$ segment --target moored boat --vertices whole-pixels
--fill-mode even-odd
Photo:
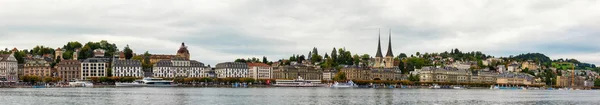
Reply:
[[[342,83],[336,82],[330,87],[335,88],[355,88],[359,86],[357,85],[350,80],[351,81],[346,82],[348,83]]]
[[[71,81],[73,82],[69,82],[69,86],[74,87],[92,87],[94,86],[93,83],[92,83],[88,81]]]
[[[276,83],[272,86],[281,87],[323,87],[327,86],[326,84],[322,84],[321,81],[322,80],[304,80],[302,77],[298,76],[298,79],[290,80],[276,80]]]
[[[165,80],[161,79],[163,78],[144,78],[141,80],[137,80],[133,82],[129,83],[115,83],[115,86],[120,87],[171,87],[178,86],[176,83],[175,85],[173,81]]]

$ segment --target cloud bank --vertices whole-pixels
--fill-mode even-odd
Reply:
[[[600,2],[595,0],[461,0],[457,1],[435,0],[267,0],[187,0],[167,1],[157,0],[153,1],[141,0],[88,0],[84,1],[60,0],[2,0],[0,4],[0,48],[9,48],[16,47],[20,49],[31,48],[36,45],[44,45],[52,47],[60,47],[70,41],[78,41],[82,42],[106,40],[117,44],[120,49],[129,44],[135,52],[141,53],[145,51],[158,54],[175,54],[181,42],[188,44],[192,58],[213,65],[220,62],[231,61],[237,58],[259,57],[266,56],[271,60],[286,58],[293,54],[307,54],[313,47],[317,47],[321,53],[329,52],[334,48],[344,47],[353,53],[375,55],[379,28],[383,36],[388,34],[388,29],[392,30],[393,49],[395,53],[441,52],[456,48],[466,51],[479,51],[496,56],[506,56],[532,52],[545,53],[554,59],[563,58],[574,58],[584,62],[600,64],[600,12]],[[387,44],[387,37],[382,36],[382,43]]]

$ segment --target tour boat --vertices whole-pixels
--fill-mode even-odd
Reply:
[[[352,82],[354,81],[349,81],[346,83],[342,83],[336,82],[330,87],[335,88],[354,88],[359,86],[354,83]]]
[[[74,87],[92,87],[94,86],[93,83],[92,83],[88,81],[71,81],[73,82],[69,82],[69,86]]]
[[[275,82],[274,86],[279,87],[323,87],[327,86],[326,84],[322,84],[321,81],[322,80],[304,80],[302,77],[298,76],[298,79],[292,80],[276,80],[276,84]]]
[[[144,78],[141,80],[137,80],[131,83],[116,83],[114,84],[118,87],[171,87],[178,86],[176,83],[175,85],[173,81],[164,80],[161,78]]]

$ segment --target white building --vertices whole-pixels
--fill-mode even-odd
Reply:
[[[81,63],[81,76],[80,76],[82,80],[86,80],[90,78],[91,77],[106,77],[107,75],[107,69],[109,64],[108,64],[110,59],[108,58],[88,58]]]
[[[273,68],[270,66],[266,64],[262,63],[247,63],[248,65],[249,71],[248,75],[249,78],[260,79],[271,79],[271,75]]]
[[[1,54],[0,57],[0,82],[14,82],[18,81],[18,64],[17,60],[14,56],[14,50],[12,54]]]
[[[114,60],[112,66],[112,75],[118,77],[144,77],[144,73],[142,69],[142,65],[140,61],[136,60]]]
[[[226,62],[224,63],[220,63],[215,66],[216,67],[215,72],[217,76],[217,78],[244,78],[249,76],[249,69],[247,64],[246,63],[232,62]]]
[[[172,78],[179,77],[195,77],[197,78],[208,77],[208,72],[210,68],[205,67],[203,63],[193,60],[187,60],[184,58],[178,57],[176,57],[170,60],[162,60],[154,64],[153,71],[154,77]]]

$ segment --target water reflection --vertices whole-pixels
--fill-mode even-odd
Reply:
[[[321,88],[70,88],[36,89],[22,88],[20,89],[0,89],[0,101],[2,105],[19,104],[45,104],[72,105],[88,104],[91,105],[119,105],[123,104],[140,105],[185,105],[208,104],[260,104],[271,105],[294,104],[358,104],[362,105],[379,104],[562,104],[596,104],[600,102],[600,96],[598,91],[538,91],[534,90],[522,91],[488,90],[445,90],[411,89],[406,90],[398,89],[343,89]]]

